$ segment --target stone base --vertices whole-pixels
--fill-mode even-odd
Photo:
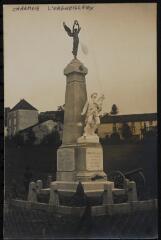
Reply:
[[[57,152],[57,181],[89,181],[102,179],[103,180],[107,180],[106,174],[104,173],[103,168],[103,153],[102,146],[98,143],[91,143],[89,144],[80,144],[60,147]]]
[[[107,175],[102,171],[90,171],[92,172],[86,171],[81,171],[77,172],[75,171],[69,172],[65,172],[65,171],[63,172],[58,172],[56,173],[56,177],[57,181],[72,181],[70,182],[75,181],[89,181],[89,182],[97,180],[98,181],[107,180]]]
[[[78,173],[77,171],[76,178],[77,180],[82,182],[85,181],[89,181],[90,183],[91,179],[93,181],[104,181],[102,180],[106,181],[107,179],[107,175],[103,172],[105,171],[93,171],[95,172],[91,171],[92,172],[88,171],[79,171]]]
[[[82,185],[85,193],[87,193],[91,191],[101,191],[103,192],[106,184],[106,186],[107,186],[112,184],[112,188],[114,188],[114,182],[106,181],[103,180],[103,181],[82,182]],[[77,181],[78,182],[59,181],[55,181],[51,183],[51,190],[54,186],[54,189],[57,189],[59,191],[65,191],[75,193],[79,182]]]
[[[61,205],[69,205],[69,201],[71,201],[73,197],[76,193],[79,182],[78,182],[54,181],[56,182],[52,182],[50,188],[50,198],[49,202],[51,205],[55,205],[55,194],[59,193],[58,194],[60,199],[63,199],[63,203],[62,201]],[[94,200],[93,204],[95,205],[95,203],[99,200],[101,203],[103,195],[105,189],[110,189],[110,190],[114,188],[114,184],[113,182],[105,181],[95,181],[91,182],[83,182],[81,183],[85,194],[87,198],[94,198]],[[111,199],[112,199],[112,190],[109,194]]]
[[[84,135],[77,139],[77,142],[80,143],[99,143],[99,138],[96,134],[92,136],[86,136]]]

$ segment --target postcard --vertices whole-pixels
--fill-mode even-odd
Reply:
[[[120,3],[88,4],[13,4],[3,5],[4,74],[5,134],[4,223],[4,239],[28,239],[85,238],[89,239],[98,238],[112,239],[117,238],[122,239],[157,238],[158,232],[157,225],[158,212],[157,173],[157,47],[156,38],[157,32],[156,3]]]

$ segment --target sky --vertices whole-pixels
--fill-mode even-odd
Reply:
[[[63,20],[70,27],[72,27],[74,20],[78,20],[81,28],[79,35],[80,42],[78,52],[78,58],[88,69],[88,74],[86,75],[87,93],[89,97],[94,91],[105,95],[103,110],[105,112],[110,112],[112,104],[117,104],[120,114],[144,113],[157,112],[157,64],[156,35],[156,3],[123,3],[121,4],[75,4],[82,10],[54,10],[54,6],[73,6],[73,4],[60,5],[32,5],[39,6],[39,11],[33,10],[25,10],[19,11],[14,8],[23,6],[21,5],[4,5],[4,95],[5,107],[12,107],[22,99],[26,100],[40,111],[38,112],[56,110],[58,105],[63,105],[65,98],[66,78],[63,73],[64,69],[73,58],[72,51],[72,39],[68,36],[63,27]],[[83,53],[82,46],[89,51]],[[89,9],[83,8],[82,5],[92,7]]]

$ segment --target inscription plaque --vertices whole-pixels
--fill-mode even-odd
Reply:
[[[99,170],[103,170],[103,153],[101,148],[97,149],[99,148],[87,148],[86,153],[86,164],[87,170],[92,170],[90,171],[97,170],[95,171]]]
[[[75,164],[74,149],[70,149],[66,148],[67,149],[59,149],[57,152],[57,170],[60,171],[71,171],[75,170]]]

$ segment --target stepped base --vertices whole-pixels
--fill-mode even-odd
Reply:
[[[29,186],[28,201],[33,202],[49,203],[49,205],[57,206],[61,205],[72,206],[76,206],[101,205],[117,203],[137,201],[137,195],[136,186],[135,182],[126,180],[126,185],[124,189],[119,189],[114,187],[114,182],[108,181],[101,178],[94,181],[55,181],[50,183],[50,188],[43,189],[41,180],[37,180],[37,182],[31,182]]]
[[[111,184],[113,189],[114,187],[114,183],[109,181],[94,181],[88,182],[90,181],[84,182],[86,181],[82,182],[82,187],[83,185],[84,192],[87,196],[93,193],[103,193],[104,189],[104,185],[108,186],[110,185],[111,187]],[[51,183],[51,189],[57,189],[58,192],[70,195],[71,193],[71,195],[75,193],[77,189],[77,187],[79,183],[80,182],[76,181],[78,182],[56,181]]]
[[[136,201],[128,203],[114,204],[108,204],[100,206],[91,206],[91,215],[94,216],[109,216],[116,215],[131,214],[142,211],[154,211],[158,209],[158,200],[156,199],[151,199],[153,200],[140,201]],[[53,212],[54,214],[67,215],[73,216],[82,217],[85,212],[86,208],[87,207],[77,207],[63,206],[59,206],[55,207],[48,204],[42,203],[37,203],[39,202],[33,203],[28,201],[13,199],[11,202],[12,206],[18,207],[24,209],[24,208],[31,209],[42,210],[48,212]]]

